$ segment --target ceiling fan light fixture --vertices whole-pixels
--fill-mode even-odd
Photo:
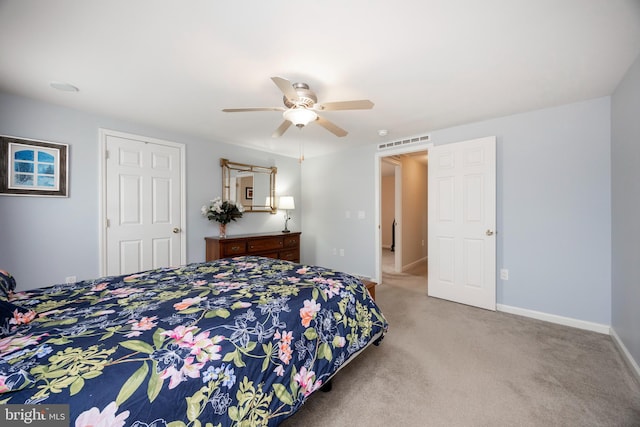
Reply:
[[[375,105],[369,100],[362,100],[342,101],[317,104],[317,98],[315,94],[306,83],[292,83],[288,80],[281,77],[271,77],[273,81],[283,94],[283,102],[286,109],[281,107],[235,108],[226,108],[221,111],[228,112],[274,111],[282,111],[284,120],[272,134],[274,138],[282,136],[292,124],[301,129],[313,121],[339,138],[346,136],[348,132],[325,118],[317,114],[316,111],[362,110],[371,108]]]
[[[318,116],[314,111],[303,108],[293,108],[286,110],[283,114],[284,119],[289,121],[295,125],[300,128],[305,126],[309,123],[316,120]]]

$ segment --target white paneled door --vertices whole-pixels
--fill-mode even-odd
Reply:
[[[496,148],[495,136],[474,140],[431,147],[429,151],[428,186],[428,295],[495,311],[496,305]]]
[[[184,263],[183,202],[182,147],[177,144],[107,131],[102,134],[104,150],[103,200],[104,204],[104,259],[103,273],[109,275],[127,274],[160,267],[177,266]]]

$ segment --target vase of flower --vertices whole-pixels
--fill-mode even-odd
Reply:
[[[219,226],[219,237],[226,237],[226,225],[232,221],[235,221],[243,216],[243,207],[231,201],[223,201],[219,196],[209,202],[209,204],[202,206],[201,212],[203,216],[205,216],[212,221],[218,222]]]

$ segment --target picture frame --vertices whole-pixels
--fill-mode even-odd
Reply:
[[[65,144],[0,135],[0,195],[58,197],[68,197],[68,157],[69,146]]]
[[[253,198],[253,187],[246,187],[245,190],[245,199],[250,200],[254,199]]]

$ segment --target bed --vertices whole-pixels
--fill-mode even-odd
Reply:
[[[388,325],[381,311],[357,277],[324,268],[253,256],[246,256],[79,282],[14,293],[2,300],[3,310],[11,313],[0,328],[0,404],[69,404],[71,425],[108,425],[144,427],[176,426],[274,426],[294,414],[311,394],[324,386],[337,371],[365,348],[383,337]]]

